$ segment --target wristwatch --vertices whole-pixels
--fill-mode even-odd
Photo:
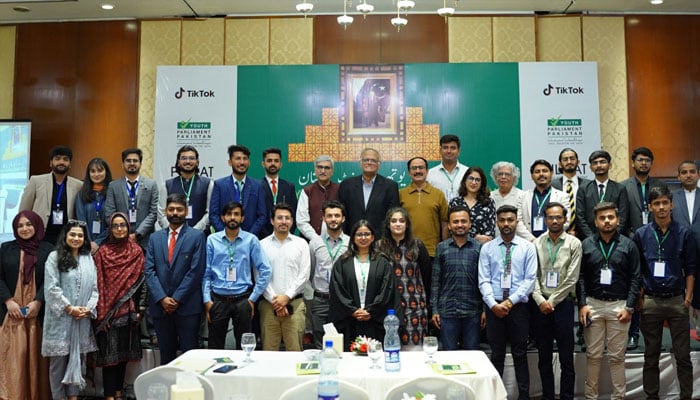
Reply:
[[[634,314],[635,310],[633,307],[625,307],[625,309],[629,312],[627,313]]]

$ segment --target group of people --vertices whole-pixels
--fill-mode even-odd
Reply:
[[[503,374],[507,340],[511,345],[520,399],[529,399],[528,338],[536,340],[544,399],[554,399],[553,343],[556,339],[561,368],[560,399],[573,399],[575,376],[573,361],[576,314],[587,346],[586,398],[597,398],[601,362],[606,346],[615,399],[625,397],[624,353],[640,334],[629,326],[636,316],[645,341],[644,391],[651,398],[658,397],[660,340],[665,320],[671,330],[682,399],[692,396],[692,367],[689,356],[689,307],[700,308],[700,295],[693,296],[700,228],[697,165],[683,161],[678,168],[682,188],[672,193],[662,182],[649,177],[654,155],[645,147],[631,153],[635,176],[619,184],[608,178],[612,157],[601,149],[588,157],[595,180],[578,177],[578,153],[566,148],[558,156],[562,177],[554,179],[554,165],[538,159],[529,167],[535,188],[524,192],[516,187],[521,170],[511,162],[496,162],[489,172],[498,189],[489,191],[485,169],[460,163],[460,138],[451,134],[440,138],[441,163],[430,169],[424,157],[413,157],[406,163],[411,182],[403,188],[379,174],[381,159],[378,150],[365,148],[359,158],[362,174],[333,183],[334,160],[325,154],[314,160],[315,181],[298,192],[294,184],[281,178],[282,150],[272,147],[262,152],[263,179],[249,178],[250,150],[238,143],[227,148],[232,174],[215,180],[199,175],[199,154],[193,146],[182,146],[176,155],[176,176],[160,184],[140,175],[143,153],[135,148],[122,151],[123,178],[113,179],[108,163],[98,157],[89,161],[83,182],[68,176],[73,152],[59,145],[49,154],[50,173],[30,177],[13,224],[15,239],[0,246],[0,341],[8,344],[0,350],[0,399],[48,398],[40,382],[49,381],[53,399],[76,398],[84,382],[82,371],[88,355],[103,372],[104,398],[122,398],[126,363],[140,358],[141,324],[158,345],[162,365],[173,360],[177,353],[200,347],[203,324],[208,327],[208,348],[224,349],[230,323],[239,349],[242,333],[257,332],[264,350],[302,350],[305,332],[311,332],[314,346],[321,347],[325,324],[331,321],[344,336],[346,349],[359,334],[383,340],[383,318],[394,308],[401,320],[400,337],[403,350],[419,349],[425,336],[437,333],[443,349],[478,349],[485,327],[493,365]],[[303,299],[308,286],[313,290],[313,300]]]

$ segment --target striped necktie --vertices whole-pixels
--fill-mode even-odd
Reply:
[[[568,179],[566,187],[566,192],[569,197],[569,208],[571,213],[569,223],[569,230],[575,230],[575,198],[573,190],[572,180]]]

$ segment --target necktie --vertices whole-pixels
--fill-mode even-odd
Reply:
[[[511,273],[511,251],[512,243],[510,242],[503,242],[504,245],[506,249],[505,252],[505,266],[504,275],[510,275]],[[502,300],[504,301],[508,298],[509,294],[509,289],[503,289],[503,296]]]
[[[605,185],[601,184],[599,184],[599,198],[601,202],[603,201],[605,193]]]
[[[271,181],[272,193],[274,197],[275,195],[276,197],[277,193],[276,179],[272,179]]]
[[[571,212],[569,223],[569,229],[572,230],[575,228],[575,198],[573,190],[572,180],[567,180],[566,192],[569,197],[570,214]]]
[[[169,242],[168,251],[168,262],[172,264],[172,260],[174,253],[174,248],[175,250],[177,232],[175,230],[171,231],[171,237]]]
[[[236,198],[235,201],[240,203],[242,198],[241,193],[240,182],[236,180],[234,181],[235,185],[235,194]]]

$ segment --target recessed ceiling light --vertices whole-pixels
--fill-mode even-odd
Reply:
[[[101,7],[103,10],[110,10],[114,9],[114,5],[110,4],[102,4]]]
[[[653,5],[658,5],[663,4],[663,0],[650,0],[650,3]]]

